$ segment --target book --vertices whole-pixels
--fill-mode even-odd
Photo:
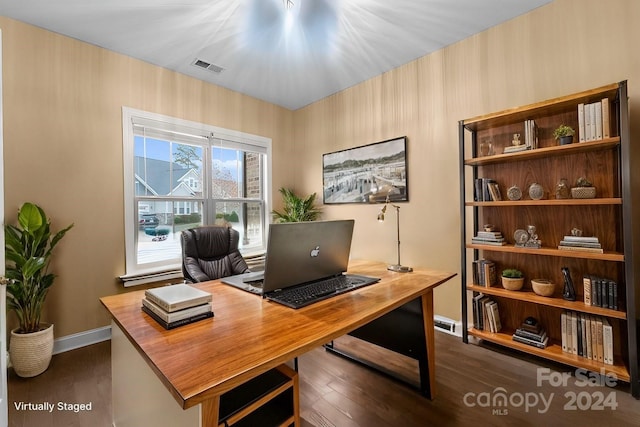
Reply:
[[[482,180],[483,179],[479,178],[474,180],[474,200],[477,201],[484,201],[484,196],[482,184]]]
[[[502,246],[506,245],[506,241],[502,240],[503,241],[497,240],[492,240],[482,239],[472,238],[472,243],[484,245]]]
[[[487,296],[483,295],[485,294],[480,293],[479,294],[473,297],[473,302],[472,306],[473,312],[473,317],[474,327],[479,330],[482,330],[480,318],[481,319],[480,315],[479,302],[479,301]]]
[[[584,301],[585,305],[591,306],[592,305],[591,294],[591,277],[587,274],[583,275],[583,293]]]
[[[145,297],[149,300],[155,303],[166,311],[171,312],[191,307],[212,301],[212,295],[208,293],[187,284],[180,283],[180,284],[171,285],[148,289],[145,292]]]
[[[576,324],[577,330],[576,328],[577,348],[577,355],[579,356],[583,356],[583,352],[582,341],[583,337],[582,328],[582,314],[580,313],[576,313]]]
[[[176,311],[172,312],[167,312],[159,306],[146,298],[143,297],[142,304],[152,311],[166,322],[169,323],[191,317],[205,312],[212,311],[211,303],[207,303],[200,305]]]
[[[584,103],[579,103],[577,109],[578,107],[578,130],[579,142],[584,142],[586,141],[585,136],[585,116]]]
[[[591,125],[591,113],[590,115],[591,105],[589,104],[585,104],[584,107],[584,116],[585,138],[585,142],[588,142],[592,140]]]
[[[213,317],[214,313],[211,311],[203,313],[183,319],[175,321],[170,323],[165,321],[153,311],[143,305],[141,309],[167,330],[173,329],[181,326],[199,321],[205,319]]]
[[[598,237],[594,236],[586,237],[588,236],[575,236],[565,235],[563,238],[564,241],[573,242],[595,243],[599,243],[599,241]]]
[[[568,348],[567,343],[568,339],[567,328],[567,314],[568,313],[564,312],[561,315],[561,347],[563,352],[568,352]]]
[[[596,321],[597,345],[597,361],[603,363],[604,358],[603,357],[603,325],[602,318],[598,317]]]
[[[521,328],[517,328],[514,334],[522,337],[540,342],[544,341],[544,340],[547,336],[546,331],[542,330],[541,331],[541,332],[536,334],[525,330]]]
[[[562,246],[567,246],[581,248],[596,248],[601,249],[602,247],[600,243],[580,242],[569,241],[561,240],[559,244]]]
[[[500,332],[502,328],[502,324],[501,324],[499,312],[497,303],[494,302],[491,306],[495,329],[495,332]]]
[[[578,246],[572,246],[558,245],[558,250],[575,251],[589,252],[596,253],[600,253],[600,254],[604,253],[603,249],[601,248],[584,247]]]
[[[595,140],[601,140],[602,138],[602,104],[600,101],[594,103],[594,107],[595,129]]]
[[[548,339],[548,337],[545,338],[543,342],[540,342],[528,339],[514,334],[512,337],[513,340],[518,342],[532,346],[543,349],[547,347]]]
[[[585,330],[585,341],[584,339],[585,345],[584,354],[588,359],[592,359],[592,344],[591,323],[591,319],[589,315],[583,315]]]
[[[506,147],[503,149],[503,153],[508,154],[506,153],[511,153],[525,151],[529,149],[531,149],[524,144],[520,145],[514,145]]]
[[[607,319],[603,317],[602,321],[603,325],[603,363],[611,365],[613,364],[613,334],[612,327]]]
[[[577,355],[578,353],[578,338],[577,323],[578,325],[577,317],[575,312],[571,312],[571,334],[572,338],[571,345],[571,353]]]
[[[596,111],[596,103],[591,103],[590,105],[589,103],[590,120],[590,124],[591,128],[590,133],[591,137],[591,141],[597,140],[596,127],[597,118]]]
[[[503,237],[501,232],[499,231],[478,231],[476,235],[477,239],[478,238],[499,239]]]
[[[591,329],[591,358],[592,360],[597,361],[597,317],[592,315],[589,317],[591,324],[590,331]]]
[[[609,98],[603,98],[601,102],[602,104],[602,138],[610,138],[610,115]]]
[[[485,304],[484,308],[487,316],[489,328],[488,329],[490,332],[495,333],[496,331],[496,324],[494,314],[492,307],[492,305],[496,305],[495,301],[489,300],[485,303]]]

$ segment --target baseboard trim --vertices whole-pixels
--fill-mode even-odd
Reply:
[[[111,326],[107,326],[98,328],[70,335],[58,338],[54,340],[53,354],[57,354],[72,350],[86,346],[109,340],[111,339]]]

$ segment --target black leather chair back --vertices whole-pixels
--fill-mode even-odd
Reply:
[[[204,226],[181,231],[182,261],[182,270],[185,280],[193,283],[206,281],[232,275],[244,273],[249,271],[247,264],[238,249],[239,233],[230,227],[222,226]]]

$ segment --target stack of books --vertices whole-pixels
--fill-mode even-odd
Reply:
[[[478,231],[475,237],[472,237],[472,243],[476,244],[491,245],[497,245],[499,246],[506,245],[505,239],[500,231]]]
[[[558,249],[562,250],[579,251],[598,253],[603,253],[603,250],[598,238],[599,237],[590,237],[576,236],[570,235],[572,236],[564,236],[563,240],[561,240]]]
[[[166,329],[171,329],[214,316],[211,303],[212,299],[211,294],[186,284],[176,284],[146,290],[141,309]]]
[[[570,311],[566,311],[561,314],[562,350],[567,353],[572,354],[595,361],[610,365],[614,364],[613,347],[613,329],[607,318],[579,312]]]
[[[512,340],[525,344],[539,348],[546,348],[548,341],[548,337],[545,331],[536,319],[532,318],[527,318],[515,332],[512,337]]]

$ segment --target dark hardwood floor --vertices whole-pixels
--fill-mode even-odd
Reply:
[[[636,426],[640,426],[640,402],[628,394],[628,385],[621,383],[614,388],[603,386],[583,386],[588,381],[572,376],[567,378],[565,387],[546,380],[540,386],[536,383],[538,373],[547,372],[552,380],[559,380],[562,373],[576,373],[573,369],[532,358],[516,358],[502,351],[480,346],[463,344],[460,338],[441,333],[436,333],[437,397],[432,401],[424,398],[410,387],[359,365],[318,348],[299,358],[302,425],[322,427],[503,426]],[[9,425],[13,427],[111,426],[111,393],[110,341],[53,356],[50,368],[38,377],[22,380],[9,369]],[[383,362],[405,377],[417,380],[417,368],[415,362],[347,337],[336,340],[336,345]],[[22,402],[34,404],[52,403],[57,407],[51,412],[17,409],[16,405]],[[91,403],[91,411],[58,410],[57,403]],[[499,396],[506,396],[506,405],[500,405]]]

